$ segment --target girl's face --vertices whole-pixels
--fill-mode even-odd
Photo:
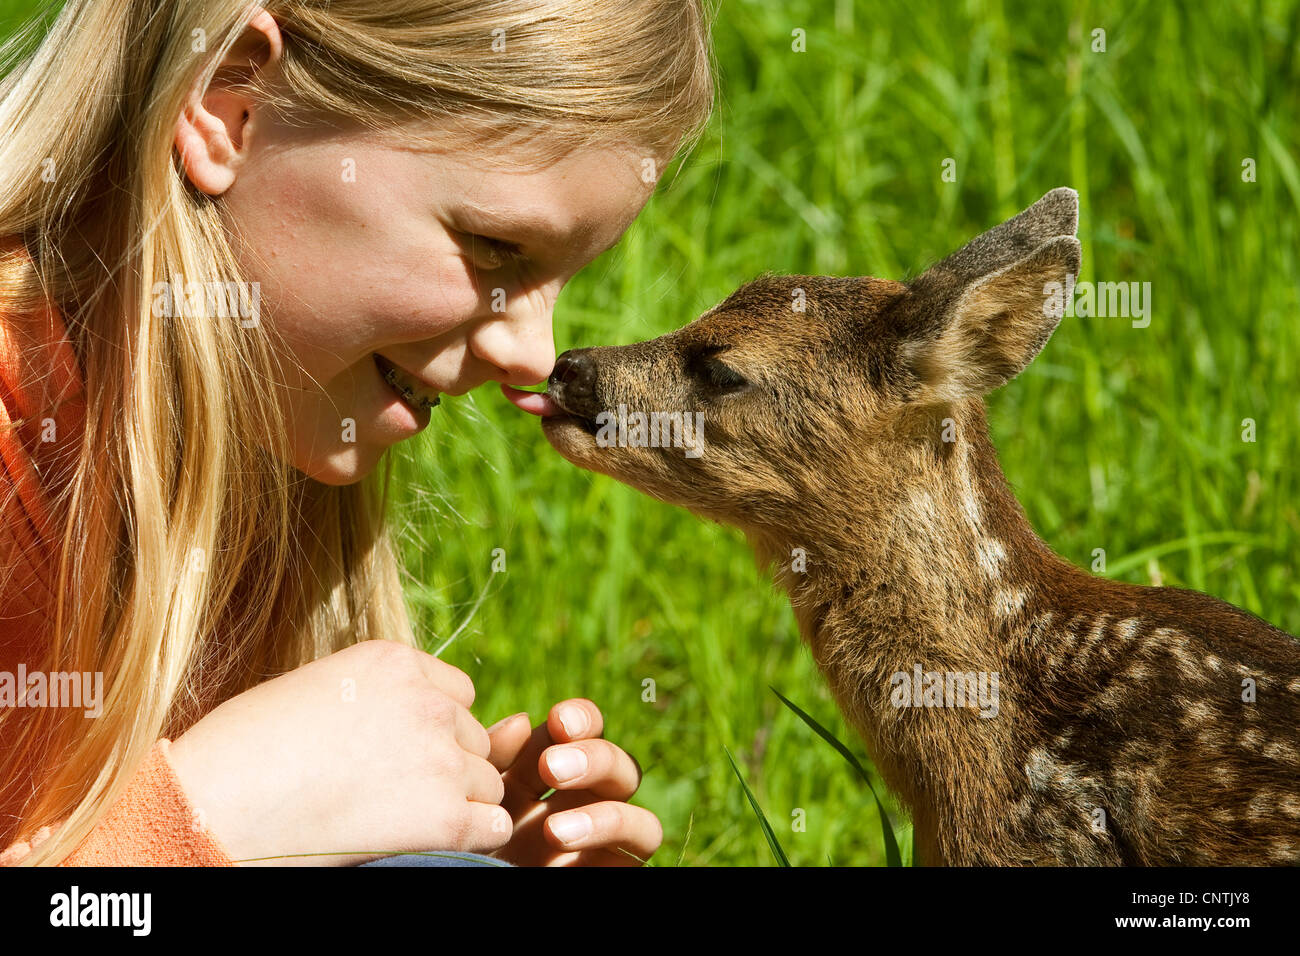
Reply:
[[[616,242],[643,207],[654,188],[658,159],[629,148],[580,149],[542,171],[524,169],[530,157],[491,151],[434,153],[407,147],[372,132],[329,135],[282,126],[261,110],[243,127],[238,172],[223,193],[223,215],[247,280],[260,283],[261,320],[272,324],[290,350],[282,384],[294,465],[311,478],[333,485],[357,482],[372,470],[384,449],[423,430],[432,414],[404,402],[382,376],[385,361],[424,385],[427,395],[458,396],[490,380],[514,386],[542,382],[553,367],[552,310],[561,289],[576,272]]]

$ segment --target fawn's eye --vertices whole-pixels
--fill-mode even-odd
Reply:
[[[726,350],[724,346],[707,347],[693,355],[690,362],[692,372],[695,377],[714,390],[724,392],[736,391],[747,386],[748,382],[740,373],[717,357],[719,353]]]

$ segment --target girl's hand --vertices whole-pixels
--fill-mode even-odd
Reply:
[[[503,719],[488,730],[491,746],[488,760],[502,772],[506,792],[502,804],[514,820],[514,835],[494,856],[523,866],[637,866],[650,857],[661,844],[664,832],[656,816],[648,810],[626,803],[639,786],[641,773],[633,758],[610,742],[599,738],[603,730],[603,716],[593,701],[573,698],[553,706],[545,723],[531,730],[525,713]],[[538,798],[551,787],[557,791],[544,801]]]
[[[171,744],[169,758],[177,777],[197,812],[194,826],[206,827],[235,859],[273,864],[348,865],[375,859],[384,853],[441,850],[489,852],[507,844],[513,821],[500,805],[504,791],[500,771],[487,759],[491,745],[486,730],[469,712],[475,690],[467,674],[429,654],[392,641],[374,640],[362,642],[255,687],[220,705]]]

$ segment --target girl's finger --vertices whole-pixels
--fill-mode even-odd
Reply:
[[[538,774],[546,785],[561,790],[586,790],[603,799],[626,800],[635,793],[641,780],[640,768],[631,756],[611,742],[603,739],[592,739],[551,746],[544,751],[538,764]]]
[[[471,707],[475,698],[475,689],[472,681],[464,672],[442,660],[422,651],[415,651],[420,667],[432,683],[467,709]]]
[[[614,852],[625,850],[641,860],[649,858],[661,845],[663,838],[662,826],[655,815],[649,810],[618,801],[603,801],[548,816],[543,830],[546,840],[561,851],[588,850],[599,848]]]
[[[576,698],[555,704],[549,712],[547,722],[534,728],[524,747],[520,750],[506,775],[508,788],[525,800],[535,800],[555,785],[538,773],[539,761],[544,750],[556,743],[598,736],[603,730],[603,717],[595,704],[588,699]]]
[[[457,704],[455,712],[455,737],[457,741],[464,750],[479,757],[486,759],[490,753],[491,745],[490,737],[485,729],[469,710]]]
[[[519,713],[503,719],[487,729],[490,742],[490,749],[488,759],[498,771],[504,772],[516,763],[523,749],[529,741],[531,730],[527,713]]]
[[[603,732],[603,716],[595,703],[585,698],[573,698],[558,703],[552,707],[548,715],[547,725],[551,738],[556,742],[565,742],[574,740],[600,737]]]
[[[537,770],[538,761],[543,751],[554,743],[545,723],[532,729],[522,748],[518,752],[513,763],[504,774],[508,790],[525,801],[536,801],[546,790],[550,789],[550,785],[542,780]]]
[[[469,852],[489,853],[504,846],[510,841],[513,830],[513,822],[508,814],[501,806],[488,803],[470,802],[468,821],[459,849]]]
[[[504,785],[501,773],[493,765],[483,758],[467,755],[465,764],[464,775],[467,799],[486,804],[501,805],[504,795]]]

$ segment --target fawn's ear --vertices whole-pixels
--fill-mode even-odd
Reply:
[[[922,385],[921,401],[948,401],[984,395],[1019,374],[1045,345],[1061,319],[1064,302],[1070,298],[1081,263],[1081,246],[1073,234],[1077,226],[1077,197],[1073,190],[1058,188],[1012,219],[982,235],[910,283],[902,355]]]

